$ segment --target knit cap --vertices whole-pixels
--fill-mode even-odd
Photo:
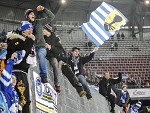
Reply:
[[[22,21],[21,24],[20,30],[23,31],[24,31],[29,28],[32,28],[33,29],[32,23],[31,25],[28,21]]]
[[[50,32],[52,32],[52,26],[50,24],[46,24],[43,28]]]

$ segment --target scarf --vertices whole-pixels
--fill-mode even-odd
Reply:
[[[121,102],[124,103],[125,103],[127,91],[128,90],[124,91],[122,90],[121,98]]]
[[[138,113],[138,111],[135,106],[136,105],[131,105],[131,109],[130,107],[131,113]]]
[[[79,62],[79,57],[74,57],[72,60],[72,61],[74,64],[74,69],[75,75],[79,74],[79,72],[78,65],[77,65]]]
[[[24,57],[26,52],[24,51],[26,50],[19,50],[21,51],[16,51],[17,55],[18,54],[17,58],[14,59],[14,65],[18,64],[22,61]]]

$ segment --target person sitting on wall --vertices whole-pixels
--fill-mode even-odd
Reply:
[[[94,56],[95,51],[99,50],[98,49],[98,47],[95,47],[91,53],[90,54],[90,55],[82,57],[80,55],[80,48],[76,47],[73,47],[72,49],[71,56],[67,58],[62,58],[63,61],[69,65],[70,65],[71,68],[73,72],[77,77],[78,78],[80,83],[81,83],[83,87],[86,92],[86,95],[87,99],[91,99],[92,97],[91,93],[85,78],[83,75],[83,72],[82,72],[84,64],[90,61]]]
[[[80,97],[84,96],[85,95],[85,91],[84,91],[82,86],[78,79],[71,69],[70,68],[66,63],[60,63],[61,61],[60,56],[67,57],[69,56],[69,53],[67,53],[66,49],[62,48],[64,47],[62,46],[60,41],[60,37],[54,34],[56,33],[52,32],[52,27],[48,24],[46,24],[43,28],[43,33],[46,43],[47,52],[46,59],[49,60],[49,61],[53,68],[54,74],[54,79],[55,89],[58,93],[59,92],[61,91],[59,83],[59,77],[61,74],[61,70],[62,68],[62,72],[67,78],[72,85],[77,91]]]
[[[118,76],[120,77],[118,79],[114,79],[110,78],[110,74],[107,70],[105,73],[104,71],[104,75],[102,79],[101,81],[100,79],[99,86],[99,93],[105,97],[107,101],[108,100],[111,104],[111,108],[110,112],[113,113],[115,113],[114,106],[115,108],[115,96],[111,94],[111,90],[113,85],[121,82],[122,80],[122,75],[119,71]]]

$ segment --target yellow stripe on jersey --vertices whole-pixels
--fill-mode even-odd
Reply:
[[[54,110],[51,109],[47,107],[36,102],[36,106],[40,109],[46,112],[51,113],[55,113]]]

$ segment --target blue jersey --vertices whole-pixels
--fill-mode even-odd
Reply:
[[[129,113],[138,113],[138,109],[136,109],[135,105],[131,105],[129,112],[130,111]]]
[[[12,85],[12,76],[11,76],[14,63],[14,61],[10,59],[8,59],[4,69],[2,72],[2,74],[0,78],[0,89],[3,94],[5,98],[9,109],[13,106],[12,105],[15,107],[17,107],[18,104],[19,106],[19,100],[18,95],[13,86]],[[16,112],[14,113],[16,113],[19,111],[15,108],[17,110],[15,110]]]

